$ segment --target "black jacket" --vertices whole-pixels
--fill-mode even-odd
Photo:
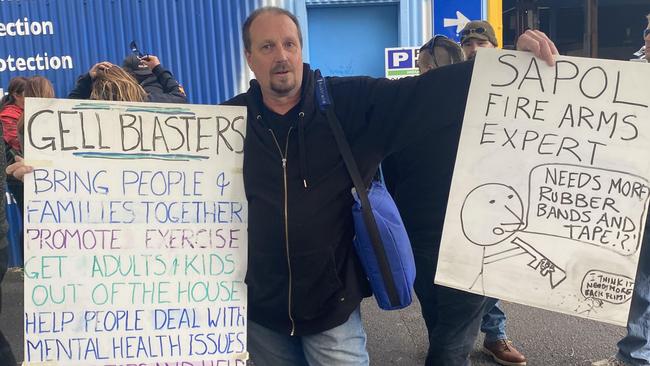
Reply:
[[[170,71],[163,68],[162,65],[157,65],[152,71],[153,74],[143,80],[138,79],[139,83],[148,94],[151,102],[174,103],[187,103],[187,97],[185,93],[181,88],[179,83],[173,76]]]
[[[248,233],[248,311],[249,319],[284,334],[304,335],[322,332],[344,323],[363,298],[369,295],[368,284],[352,246],[354,232],[351,211],[353,200],[350,192],[352,184],[324,114],[319,111],[314,92],[314,72],[305,64],[299,118],[288,132],[286,156],[286,191],[281,153],[286,148],[277,144],[266,121],[262,117],[262,97],[259,84],[253,79],[249,91],[230,100],[224,104],[247,106],[248,119],[244,155],[244,183],[249,206]],[[422,77],[408,78],[395,81],[362,77],[340,78],[326,78],[335,108],[363,176],[369,183],[383,157],[404,147],[417,136],[433,128],[435,121],[427,119],[432,103],[428,102],[437,98],[438,73],[432,72]]]
[[[432,109],[430,113],[436,121],[436,127],[433,132],[415,141],[408,147],[386,158],[382,164],[383,172],[389,191],[392,195],[400,212],[416,255],[431,257],[436,263],[457,151],[473,67],[473,61],[442,67],[438,88],[446,90],[441,100],[431,102],[445,107]]]
[[[148,95],[148,102],[173,103],[187,103],[187,98],[184,92],[181,90],[180,85],[173,77],[172,73],[158,65],[152,70],[153,74],[140,82],[140,84]],[[75,86],[68,96],[69,99],[89,99],[92,91],[92,79],[88,73],[84,73],[78,78]]]

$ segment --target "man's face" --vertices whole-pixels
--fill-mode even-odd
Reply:
[[[263,95],[279,98],[296,95],[300,90],[303,75],[302,60],[302,52],[297,27],[290,18],[284,15],[271,12],[267,12],[258,16],[251,25],[250,30],[251,45],[250,50],[245,52],[248,64],[260,84]]]
[[[474,58],[476,54],[478,48],[494,48],[494,45],[490,42],[486,40],[482,40],[474,38],[466,39],[462,44],[462,48],[464,53],[467,59],[470,60]]]

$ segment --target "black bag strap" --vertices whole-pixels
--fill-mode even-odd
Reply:
[[[383,246],[380,234],[372,210],[366,188],[340,123],[332,107],[332,102],[328,94],[326,82],[318,70],[316,73],[316,97],[321,110],[325,112],[331,129],[336,140],[338,147],[361,202],[365,225],[368,231],[378,263],[381,274],[384,281],[391,305],[396,306],[400,303],[399,298],[387,256]]]

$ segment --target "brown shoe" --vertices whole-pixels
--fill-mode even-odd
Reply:
[[[526,357],[515,348],[510,340],[499,340],[495,342],[484,342],[482,351],[491,356],[499,365],[513,366],[526,366]]]

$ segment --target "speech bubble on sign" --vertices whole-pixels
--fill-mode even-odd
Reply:
[[[634,285],[634,280],[626,276],[606,272],[597,270],[590,270],[583,279],[581,287],[581,292],[584,297],[595,299],[614,304],[622,304],[631,299]]]
[[[532,169],[529,178],[529,194],[526,232],[541,234],[565,238],[609,249],[619,254],[627,256],[635,254],[641,243],[644,217],[650,192],[647,180],[639,176],[619,171],[566,164],[543,164]]]

